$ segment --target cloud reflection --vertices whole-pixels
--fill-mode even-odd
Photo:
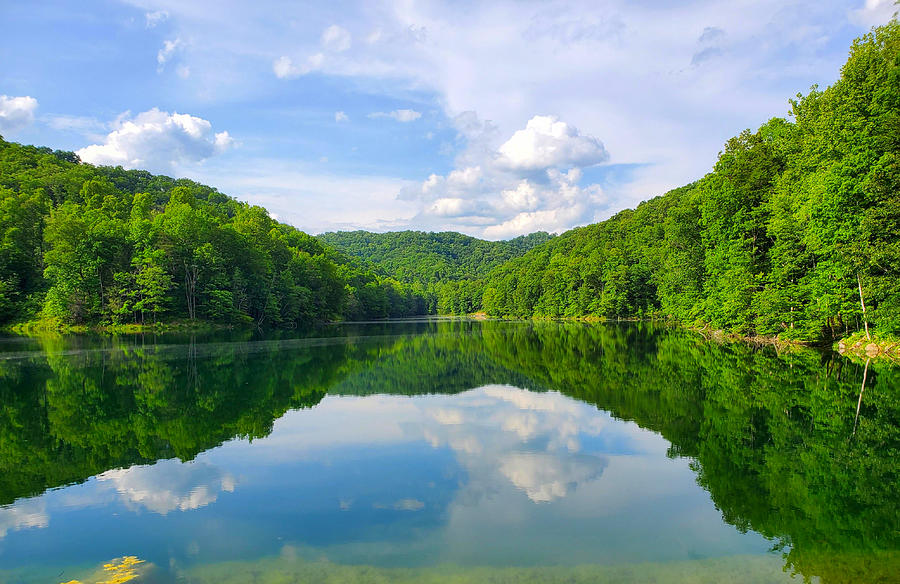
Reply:
[[[607,464],[605,459],[596,456],[572,455],[562,457],[545,453],[513,453],[503,460],[499,471],[519,489],[525,492],[529,499],[537,503],[548,502],[564,497],[579,484],[589,482],[598,478]]]
[[[236,484],[235,478],[231,474],[204,462],[181,463],[175,460],[165,460],[149,466],[136,466],[126,469],[118,469],[105,472],[97,477],[99,481],[109,481],[130,508],[143,507],[158,514],[165,515],[174,510],[183,511],[200,508],[215,502],[220,492],[233,492]]]
[[[49,524],[49,516],[46,511],[45,501],[39,499],[24,499],[4,507],[0,507],[0,540],[9,532],[29,528],[46,528]]]
[[[603,456],[580,454],[580,436],[598,436],[607,424],[596,410],[553,392],[537,393],[506,386],[485,386],[453,397],[453,408],[448,407],[443,396],[421,401],[421,425],[405,425],[407,432],[421,431],[421,436],[434,447],[448,447],[455,451],[460,462],[467,470],[472,483],[485,485],[504,479],[536,503],[548,502],[565,497],[580,485],[598,479],[607,465]]]

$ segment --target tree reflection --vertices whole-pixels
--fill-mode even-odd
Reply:
[[[271,432],[273,422],[289,409],[316,405],[325,394],[393,394],[454,393],[489,384],[507,384],[539,391],[554,389],[658,433],[670,442],[669,456],[690,458],[699,484],[709,492],[725,520],[740,530],[760,532],[785,554],[786,569],[827,582],[888,579],[900,572],[900,495],[897,490],[900,455],[900,371],[876,363],[864,366],[811,350],[793,350],[779,355],[774,349],[740,344],[714,344],[686,332],[638,324],[623,326],[539,323],[447,322],[401,328],[402,334],[350,337],[321,341],[269,340],[261,344],[246,342],[177,345],[141,344],[128,339],[99,351],[65,351],[72,343],[56,338],[43,341],[44,351],[27,358],[0,360],[0,505],[114,469],[170,458],[188,459],[233,437],[260,438]],[[519,480],[539,500],[554,494]],[[577,467],[578,472],[596,474],[602,470]],[[860,387],[865,374],[865,398],[860,400]],[[538,460],[523,463],[543,468]]]

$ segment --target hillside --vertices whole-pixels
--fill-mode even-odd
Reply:
[[[6,142],[0,138],[0,324],[34,321],[47,328],[100,325],[142,324],[179,320],[295,327],[325,320],[401,316],[425,312],[425,298],[412,287],[375,274],[363,267],[334,261],[320,241],[288,225],[273,220],[265,209],[236,201],[213,188],[184,179],[176,180],[142,171],[84,164],[72,153]]]
[[[383,273],[404,282],[417,282],[428,284],[471,278],[481,278],[500,264],[522,255],[531,249],[550,240],[553,236],[545,232],[538,232],[504,241],[487,241],[453,232],[436,233],[417,231],[374,233],[363,231],[331,232],[316,236],[321,242],[347,255],[365,260]]]
[[[454,233],[398,232],[378,234],[359,231],[327,233],[315,238],[272,219],[264,209],[236,201],[212,188],[192,181],[81,163],[75,154],[0,141],[0,324],[37,320],[48,326],[141,323],[178,319],[293,327],[319,321],[440,313],[463,314],[479,310],[501,317],[665,318],[742,333],[821,342],[871,328],[878,334],[900,334],[900,25],[896,20],[855,41],[837,83],[792,100],[791,119],[773,118],[754,131],[746,130],[728,141],[713,170],[703,178],[594,225],[574,229],[557,237],[541,232],[497,243]]]
[[[574,229],[494,269],[484,279],[458,285],[466,301],[477,297],[483,310],[496,316],[626,318],[660,316],[745,334],[772,335],[811,341],[840,337],[869,326],[879,333],[900,333],[900,27],[896,20],[855,41],[837,82],[823,91],[816,88],[792,101],[791,121],[775,117],[754,132],[748,130],[728,141],[712,172],[697,182],[648,201],[599,224]]]

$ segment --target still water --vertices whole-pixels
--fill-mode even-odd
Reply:
[[[202,338],[167,336],[9,338],[0,340],[0,583],[98,582],[111,576],[101,565],[122,556],[137,556],[134,582],[236,583],[241,582],[890,582],[900,577],[900,369],[872,364],[860,403],[863,365],[827,353],[711,343],[692,333],[640,324],[612,325],[451,321],[413,321],[328,327],[305,336],[234,333]]]

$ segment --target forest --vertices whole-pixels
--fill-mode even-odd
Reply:
[[[887,335],[900,334],[900,24],[895,20],[856,40],[837,82],[822,91],[816,87],[790,101],[790,117],[772,119],[727,141],[710,174],[604,221],[554,236],[541,232],[503,242],[490,242],[454,233],[329,233],[313,237],[272,219],[264,209],[237,201],[208,186],[140,171],[84,164],[72,153],[0,141],[0,323],[40,322],[49,327],[186,320],[294,328],[317,322],[432,314],[466,314],[481,311],[491,316],[521,318],[662,319],[734,332],[821,343],[866,329]]]
[[[569,231],[459,288],[477,287],[480,292],[464,310],[483,310],[491,315],[513,317],[665,318],[748,335],[773,335],[810,342],[831,339],[870,327],[886,335],[900,331],[900,27],[896,20],[855,41],[837,82],[823,91],[815,88],[791,101],[791,120],[773,118],[754,131],[745,131],[728,141],[712,171],[700,180],[622,212],[604,222]]]
[[[425,250],[424,234],[327,234],[323,239],[350,255],[367,259],[398,278],[430,284],[440,313],[461,314],[482,311],[491,316],[521,318],[665,319],[747,335],[767,335],[818,343],[870,328],[886,336],[900,332],[900,26],[894,21],[855,41],[837,82],[825,90],[814,89],[791,100],[791,119],[773,118],[754,131],[746,130],[727,142],[713,170],[700,180],[640,204],[603,222],[568,231],[486,271],[453,269],[399,244],[416,240],[415,250]]]
[[[35,321],[50,328],[89,324],[147,324],[172,319],[292,328],[330,320],[396,317],[423,313],[427,308],[420,288],[376,273],[326,248],[314,238],[290,226],[273,220],[264,208],[241,203],[211,188],[186,179],[176,180],[142,171],[82,164],[73,153],[0,141],[0,323]]]

